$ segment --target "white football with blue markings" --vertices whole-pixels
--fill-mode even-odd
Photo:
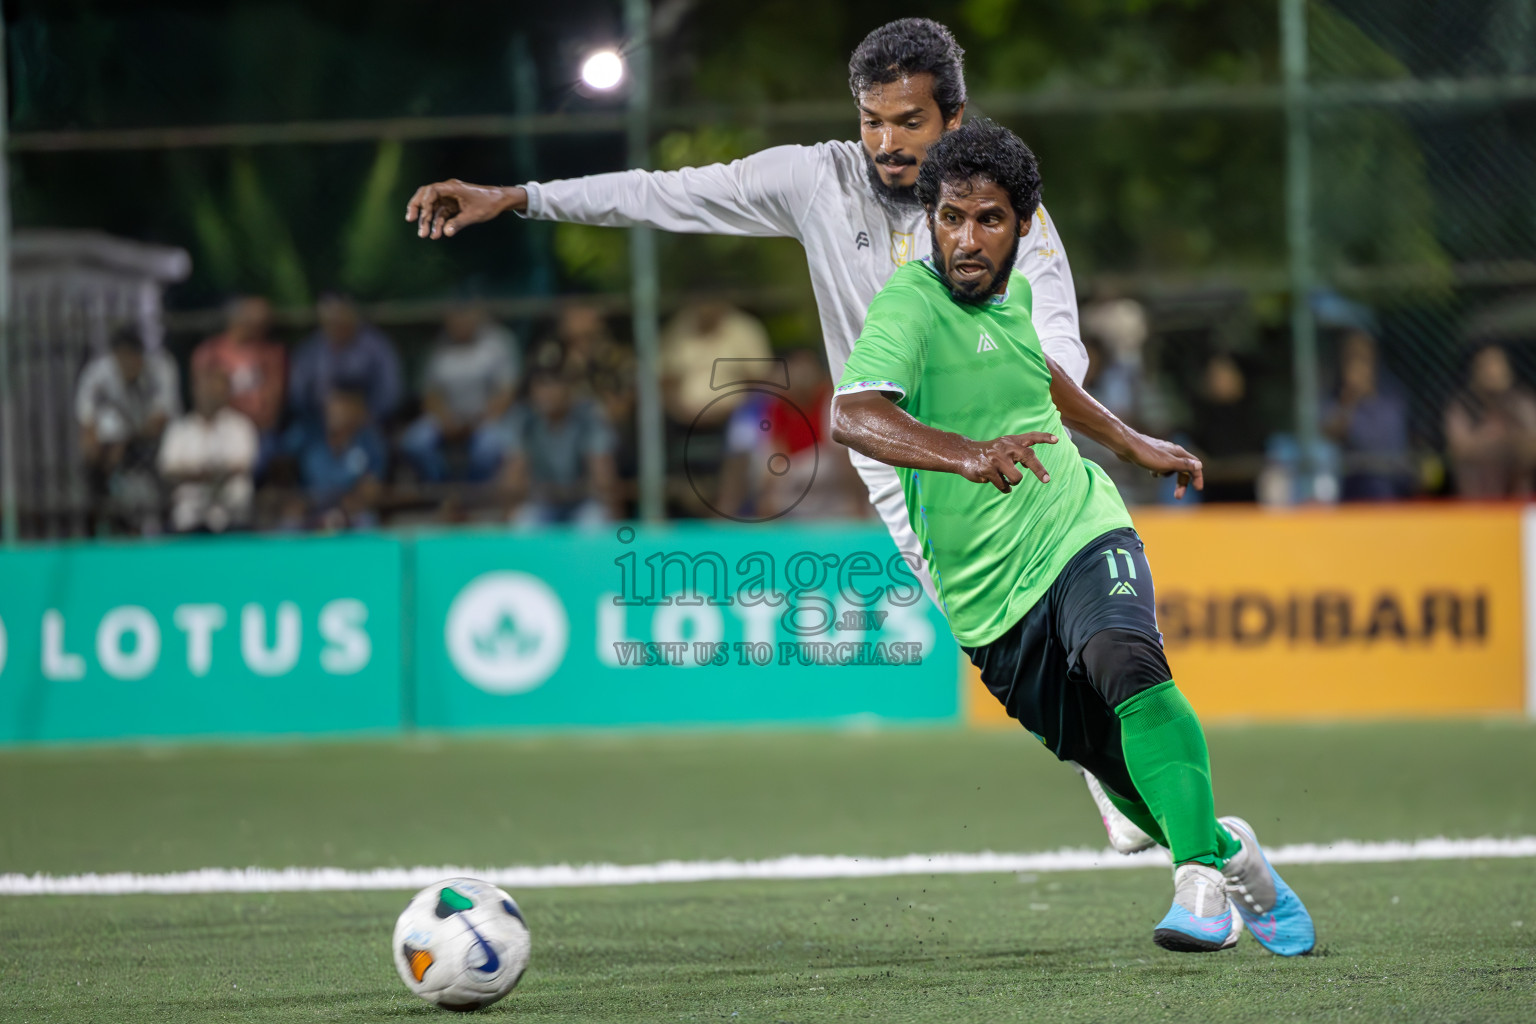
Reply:
[[[456,877],[433,884],[414,895],[397,921],[393,938],[394,961],[401,978],[414,994],[447,1010],[466,1012],[486,1007],[507,995],[517,984],[529,964],[531,937],[519,907],[508,893],[494,885],[472,878]]]

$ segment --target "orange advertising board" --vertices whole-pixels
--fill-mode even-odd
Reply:
[[[1173,675],[1198,711],[1207,719],[1324,719],[1521,711],[1525,695],[1520,511],[1515,507],[1415,505],[1389,508],[1140,510],[1133,514],[1155,576],[1159,622]],[[964,684],[969,720],[979,724],[1007,720],[967,663]]]

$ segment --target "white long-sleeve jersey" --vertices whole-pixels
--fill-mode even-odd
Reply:
[[[834,140],[812,146],[784,145],[730,163],[662,172],[636,170],[528,185],[527,218],[617,227],[645,225],[671,232],[795,238],[805,247],[832,380],[836,383],[862,327],[869,304],[899,266],[931,252],[931,238],[922,208],[893,207],[878,200],[869,184],[861,143]],[[1080,339],[1075,291],[1069,264],[1050,217],[1042,205],[1020,245],[1016,266],[1030,282],[1033,300],[1032,319],[1044,351],[1080,383],[1088,367],[1087,353]],[[931,598],[935,595],[894,469],[850,450],[850,458],[899,549],[908,555]]]
[[[734,162],[665,172],[636,170],[528,185],[528,218],[617,227],[647,225],[671,232],[795,238],[805,247],[832,379],[837,380],[863,325],[869,303],[901,264],[930,253],[931,240],[921,208],[893,208],[877,199],[868,182],[861,143],[834,140],[811,146],[788,145],[771,148]],[[1050,218],[1042,205],[1020,246],[1017,267],[1030,282],[1033,295],[1033,320],[1044,351],[1080,382],[1087,369],[1087,355],[1079,334],[1076,297],[1069,263]]]

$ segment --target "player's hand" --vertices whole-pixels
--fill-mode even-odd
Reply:
[[[437,239],[455,234],[464,227],[492,219],[509,209],[520,212],[527,207],[527,191],[519,186],[507,187],[474,185],[455,179],[419,187],[408,203],[405,219],[418,225],[418,237]]]
[[[1057,437],[1052,434],[1036,431],[1022,434],[1007,435],[980,444],[962,466],[960,475],[975,483],[990,483],[1003,493],[1010,493],[1014,484],[1022,482],[1023,474],[1015,467],[1022,465],[1031,472],[1043,483],[1049,482],[1049,475],[1032,450],[1033,444],[1057,444]]]
[[[1147,469],[1157,476],[1177,475],[1175,499],[1183,499],[1188,486],[1192,483],[1196,490],[1203,490],[1203,467],[1199,459],[1177,444],[1145,435],[1136,434],[1127,451],[1120,456],[1123,460]]]

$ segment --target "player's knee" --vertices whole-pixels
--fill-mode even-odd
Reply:
[[[1126,700],[1171,678],[1171,674],[1160,643],[1154,638],[1137,631],[1125,629],[1105,629],[1093,635],[1082,650],[1081,661],[1091,684],[1112,709]]]

